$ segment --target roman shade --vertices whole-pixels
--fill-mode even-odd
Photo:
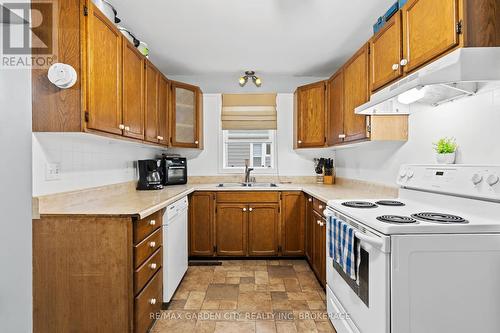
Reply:
[[[223,94],[222,99],[222,115],[221,117],[223,130],[275,130],[277,127],[276,94]]]

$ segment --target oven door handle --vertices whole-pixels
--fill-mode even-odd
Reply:
[[[382,249],[384,245],[384,243],[382,239],[368,236],[358,231],[355,231],[355,237],[362,241],[363,241],[372,245],[380,249]]]

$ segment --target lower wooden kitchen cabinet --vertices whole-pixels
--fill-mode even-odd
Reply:
[[[305,197],[301,191],[286,192],[258,191],[222,192],[196,192],[191,195],[189,233],[189,252],[191,257],[242,257],[305,256],[305,242],[304,238],[306,209],[305,204]]]
[[[154,322],[156,315],[160,312],[163,297],[162,262],[162,210],[140,220],[132,216],[110,216],[72,215],[42,216],[37,220],[33,220],[33,331],[38,333],[53,332],[147,332]]]
[[[308,215],[306,229],[306,256],[310,264],[313,271],[324,288],[326,285],[326,220],[324,217],[322,211],[326,208],[326,204],[314,198],[308,197],[307,214]]]

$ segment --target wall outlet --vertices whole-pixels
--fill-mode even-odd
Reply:
[[[58,180],[60,179],[60,163],[47,163],[46,166],[45,178],[47,181]]]

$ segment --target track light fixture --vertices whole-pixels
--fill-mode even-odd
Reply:
[[[245,71],[245,75],[240,77],[239,82],[239,83],[241,87],[245,86],[248,81],[249,78],[251,78],[254,84],[258,87],[260,87],[262,84],[262,80],[258,77],[255,75],[255,71]]]

